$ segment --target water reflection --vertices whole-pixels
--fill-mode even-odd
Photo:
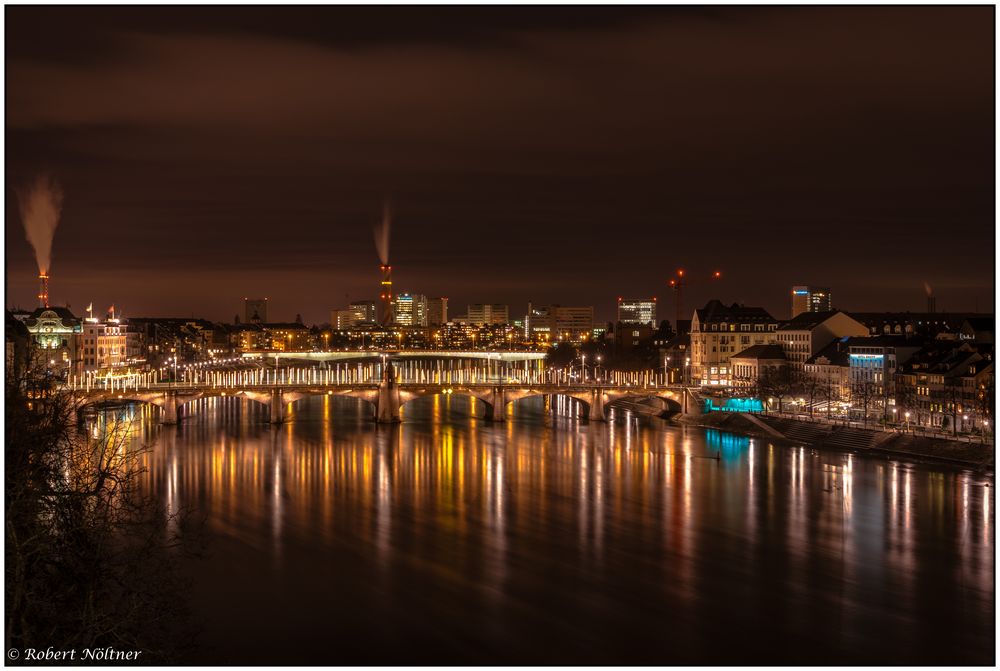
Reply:
[[[453,662],[685,663],[989,662],[993,647],[993,527],[990,481],[974,473],[921,467],[895,461],[780,447],[723,432],[670,427],[657,420],[587,423],[567,401],[552,404],[568,416],[548,414],[543,399],[529,399],[507,409],[512,420],[499,425],[479,418],[484,409],[466,397],[439,396],[410,403],[402,425],[378,426],[367,421],[368,411],[350,399],[325,396],[292,404],[293,421],[276,429],[264,424],[262,408],[233,399],[202,400],[179,429],[140,422],[135,440],[158,436],[157,448],[147,456],[149,487],[163,499],[165,513],[186,505],[206,511],[211,539],[209,558],[191,566],[211,659],[248,662],[409,663]],[[272,648],[275,635],[295,647],[297,657],[280,656]]]

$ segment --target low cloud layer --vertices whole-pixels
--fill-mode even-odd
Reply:
[[[398,10],[393,8],[249,11],[245,8],[92,9],[12,7],[7,12],[7,154],[10,185],[42,170],[58,176],[70,200],[55,242],[52,297],[87,303],[60,279],[112,254],[123,277],[186,269],[174,286],[177,297],[197,294],[223,271],[252,286],[204,304],[223,318],[242,293],[270,293],[267,281],[287,288],[278,301],[316,321],[348,295],[374,294],[378,260],[370,237],[387,193],[393,198],[393,262],[398,277],[411,291],[446,294],[461,301],[525,301],[531,285],[567,287],[542,300],[599,302],[623,293],[663,293],[663,280],[674,267],[723,268],[748,288],[740,298],[783,309],[786,285],[797,282],[832,284],[849,307],[876,308],[869,287],[884,284],[890,297],[919,302],[926,266],[937,268],[933,284],[989,291],[992,259],[947,259],[932,245],[899,246],[953,229],[993,240],[993,39],[991,8],[749,8],[696,11],[660,9],[588,11],[576,22],[545,9],[516,8]],[[30,260],[30,248],[7,228],[8,273],[21,273]],[[154,313],[181,300],[138,296]],[[8,188],[7,221],[17,203]],[[816,251],[825,244],[842,250],[842,255]],[[108,300],[125,283],[107,285]]]

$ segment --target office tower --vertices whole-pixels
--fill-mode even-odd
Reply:
[[[631,299],[619,297],[617,307],[617,319],[619,322],[655,325],[657,317],[657,300],[655,297],[651,298],[635,298]]]
[[[791,316],[793,319],[798,315],[804,312],[828,312],[832,310],[832,294],[830,289],[825,287],[797,286],[792,287]]]

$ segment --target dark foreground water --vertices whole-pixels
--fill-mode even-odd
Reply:
[[[136,438],[157,441],[149,458],[150,482],[166,511],[192,505],[206,514],[207,557],[184,563],[193,581],[193,608],[203,633],[191,662],[369,664],[491,663],[648,664],[709,663],[825,663],[990,664],[994,663],[994,480],[972,472],[786,447],[710,430],[672,427],[659,420],[598,424],[547,414],[540,400],[518,403],[508,423],[494,424],[472,417],[467,397],[424,399],[408,406],[401,426],[373,426],[353,401],[326,397],[295,404],[288,424],[275,429],[264,423],[262,409],[232,399],[200,401],[179,428],[143,423]]]

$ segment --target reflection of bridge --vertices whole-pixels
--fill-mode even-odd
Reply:
[[[189,402],[204,398],[221,397],[245,398],[268,406],[271,423],[283,422],[288,404],[312,396],[341,396],[361,399],[372,406],[372,417],[379,422],[386,423],[400,421],[400,408],[413,399],[441,394],[459,394],[473,397],[485,403],[488,419],[503,421],[507,404],[531,397],[559,395],[576,399],[586,407],[588,418],[593,421],[605,421],[605,405],[618,400],[641,400],[659,405],[661,413],[676,412],[697,413],[700,405],[684,387],[616,385],[597,383],[511,382],[397,382],[391,363],[380,382],[358,383],[353,384],[335,381],[290,382],[265,384],[235,380],[229,382],[181,384],[155,382],[118,389],[95,387],[70,390],[84,406],[97,403],[130,401],[152,404],[161,408],[161,423],[177,424],[180,407]]]

